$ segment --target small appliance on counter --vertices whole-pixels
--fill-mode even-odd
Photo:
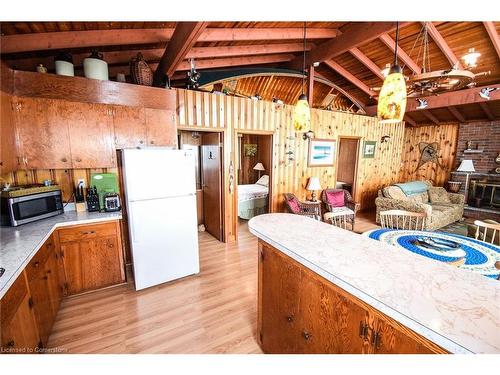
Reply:
[[[104,209],[107,213],[108,212],[120,211],[121,207],[119,195],[116,193],[105,193],[104,198]]]
[[[84,189],[82,184],[80,184],[80,185],[76,187],[74,191],[75,201],[75,207],[77,212],[84,212],[86,209],[85,202]]]
[[[95,212],[100,210],[99,203],[99,196],[97,192],[97,188],[95,186],[90,188],[87,191],[86,199],[87,209],[88,212]]]
[[[2,226],[16,226],[65,213],[64,212],[61,189],[58,185],[45,186],[41,184],[35,184],[33,185],[11,186],[1,191],[0,208],[0,222]]]

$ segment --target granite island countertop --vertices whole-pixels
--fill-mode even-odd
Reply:
[[[287,214],[267,214],[252,218],[248,224],[251,233],[331,282],[448,351],[454,353],[500,353],[500,282],[466,270],[462,270],[429,258],[400,249],[343,229],[302,216]]]
[[[0,267],[4,268],[5,272],[0,278],[0,298],[2,298],[18,276],[55,229],[66,226],[107,221],[118,220],[122,218],[121,212],[84,212],[68,211],[63,214],[15,227],[0,227]]]

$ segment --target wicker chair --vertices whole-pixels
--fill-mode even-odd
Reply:
[[[343,189],[326,189],[322,191],[321,198],[326,206],[327,210],[323,218],[325,222],[333,223],[331,224],[345,228],[345,224],[346,221],[351,223],[352,231],[354,228],[356,214],[360,207],[360,204],[355,202],[354,201],[351,195],[347,190]],[[333,207],[328,199],[328,193],[338,192],[343,190],[344,194],[344,205],[340,207]],[[343,225],[337,225],[338,220],[336,220],[340,218],[340,223],[344,223]]]
[[[284,195],[285,199],[285,203],[287,208],[289,212],[295,214],[310,217],[317,220],[321,220],[321,202],[301,202],[294,194],[290,193],[285,193]]]

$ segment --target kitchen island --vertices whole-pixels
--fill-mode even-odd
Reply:
[[[303,216],[287,214],[268,214],[256,217],[249,221],[249,231],[259,238],[259,255],[258,339],[264,352],[273,353],[500,353],[500,285],[498,281],[393,247],[348,231]]]

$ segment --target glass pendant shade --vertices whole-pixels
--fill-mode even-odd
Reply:
[[[300,131],[310,128],[310,110],[307,97],[305,94],[302,94],[296,104],[295,107],[293,121],[294,119],[294,127],[296,131]]]
[[[392,67],[390,72],[385,79],[378,98],[377,115],[380,122],[388,123],[393,122],[398,122],[402,121],[405,113],[407,100],[406,83],[400,68],[397,65]]]

